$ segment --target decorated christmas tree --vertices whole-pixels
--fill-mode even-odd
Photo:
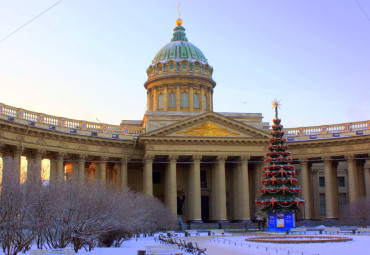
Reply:
[[[288,150],[288,146],[284,145],[285,139],[283,138],[284,134],[282,130],[281,119],[278,118],[279,101],[275,99],[273,102],[273,106],[275,109],[275,117],[273,123],[270,142],[269,151],[265,160],[268,164],[264,169],[262,180],[262,187],[257,191],[261,193],[261,195],[256,201],[257,204],[262,206],[262,212],[268,213],[269,226],[269,230],[285,230],[295,226],[295,213],[299,210],[299,206],[304,204],[304,200],[299,197],[301,189],[297,184],[298,182],[295,169],[292,163],[292,159]],[[271,227],[274,223],[276,227]],[[284,222],[287,218],[288,222]]]

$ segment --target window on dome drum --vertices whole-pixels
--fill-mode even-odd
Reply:
[[[160,94],[159,96],[158,94],[158,109],[163,109],[164,107],[164,95]]]
[[[169,108],[175,108],[176,106],[176,94],[174,93],[170,93],[169,96]]]
[[[186,69],[187,68],[187,64],[185,63],[183,63],[182,66],[183,69]]]
[[[199,95],[200,94],[197,93],[193,94],[193,107],[199,109]]]
[[[172,62],[170,65],[170,69],[173,69],[174,68],[174,64]]]
[[[204,106],[204,110],[207,110],[207,97],[208,96],[204,95],[204,99],[203,102]]]
[[[339,178],[338,176],[338,187],[345,187],[345,177],[344,176],[340,176]]]
[[[199,67],[197,66],[199,65],[195,65],[194,68],[196,70],[198,70]]]
[[[188,93],[184,92],[185,93],[181,93],[181,107],[188,107]]]
[[[320,176],[319,179],[319,187],[325,187],[325,177]]]
[[[319,199],[320,205],[320,213],[321,215],[325,215],[326,213],[326,202],[325,193],[320,193]]]

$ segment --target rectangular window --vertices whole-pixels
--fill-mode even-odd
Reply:
[[[204,110],[207,110],[207,97],[208,96],[204,95],[204,99],[203,103],[204,107]]]
[[[320,193],[320,213],[321,215],[325,215],[326,213],[326,202],[325,193]]]
[[[345,187],[345,177],[344,176],[340,176],[339,178],[338,176],[338,187]]]
[[[188,93],[184,92],[186,93],[181,93],[181,107],[188,107]]]
[[[325,177],[320,176],[319,179],[319,186],[321,187],[325,187]]]
[[[174,93],[170,93],[169,96],[169,108],[175,108],[176,106],[176,94]]]
[[[339,211],[342,212],[343,212],[344,207],[345,208],[347,200],[346,197],[346,193],[339,193]]]
[[[164,95],[158,95],[158,109],[163,109],[164,107]]]
[[[193,102],[194,108],[199,109],[199,95],[200,94],[196,93],[194,94],[193,95]]]

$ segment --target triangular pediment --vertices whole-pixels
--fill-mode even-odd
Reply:
[[[206,138],[204,137],[215,138],[219,137],[226,138],[267,138],[269,137],[267,133],[261,130],[251,126],[232,119],[214,112],[207,112],[170,125],[147,133],[140,136],[141,137],[199,137]]]

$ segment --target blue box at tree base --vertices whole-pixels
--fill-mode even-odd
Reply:
[[[291,212],[271,212],[269,213],[268,214],[268,230],[271,231],[281,231],[290,230],[295,227],[295,214]]]

